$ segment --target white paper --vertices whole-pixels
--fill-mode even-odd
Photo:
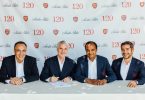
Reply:
[[[50,82],[51,85],[55,87],[71,87],[71,84],[66,83],[61,81],[56,81],[58,82]]]

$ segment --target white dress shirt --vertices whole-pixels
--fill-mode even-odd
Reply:
[[[16,77],[20,77],[18,78],[24,77],[24,60],[22,63],[18,63],[17,60],[15,60],[16,64]]]
[[[131,61],[127,64],[125,62],[123,58],[121,65],[121,69],[120,72],[123,79],[123,80],[127,80],[126,79],[130,65]]]
[[[65,58],[63,62],[61,62],[61,61],[57,56],[60,68],[60,71],[62,71],[65,60]]]
[[[88,78],[91,79],[97,79],[97,61],[96,60],[97,58],[94,59],[94,61],[89,60],[89,57],[88,60]]]
[[[65,60],[65,58],[63,62],[60,61],[58,57],[57,58],[59,63],[60,71],[62,72],[63,67]],[[48,79],[45,80],[48,82],[50,81],[50,76]]]

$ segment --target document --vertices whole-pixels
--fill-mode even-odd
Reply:
[[[51,85],[55,87],[71,87],[71,84],[60,81],[56,81],[58,82],[50,82],[50,86]]]

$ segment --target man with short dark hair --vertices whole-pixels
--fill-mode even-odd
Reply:
[[[128,84],[127,86],[130,87],[134,88],[135,87],[138,85],[143,85],[145,82],[145,71],[144,62],[140,61],[140,60],[133,57],[134,47],[133,43],[129,41],[126,41],[122,43],[121,46],[121,48],[122,56],[124,56],[113,61],[112,66],[112,68],[116,75],[118,81],[119,80],[131,80]]]
[[[103,85],[110,82],[114,81],[116,78],[115,74],[113,72],[107,59],[108,58],[102,57],[104,56],[97,55],[97,45],[96,43],[92,41],[88,41],[85,45],[86,55],[83,56],[78,58],[77,63],[77,68],[75,76],[75,79],[80,82],[85,83],[83,82],[95,85]]]
[[[27,47],[26,43],[22,41],[18,41],[20,42],[15,43],[14,48],[14,54],[16,55],[12,55],[4,58],[2,62],[2,65],[0,71],[0,80],[5,83],[16,85],[20,85],[27,82],[31,82],[37,80],[39,80],[39,75],[37,66],[36,62],[36,58],[26,55]]]

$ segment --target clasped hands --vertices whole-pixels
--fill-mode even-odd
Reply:
[[[100,80],[96,79],[90,79],[86,78],[85,81],[86,83],[94,85],[103,85],[107,83],[107,80],[105,79]]]
[[[50,82],[55,82],[59,80],[59,77],[52,76],[51,78],[50,76]],[[72,81],[71,80],[71,77],[65,77],[62,81],[67,83],[68,82]]]
[[[16,85],[20,85],[23,84],[23,79],[22,78],[14,77],[12,78],[10,78],[10,84]]]

